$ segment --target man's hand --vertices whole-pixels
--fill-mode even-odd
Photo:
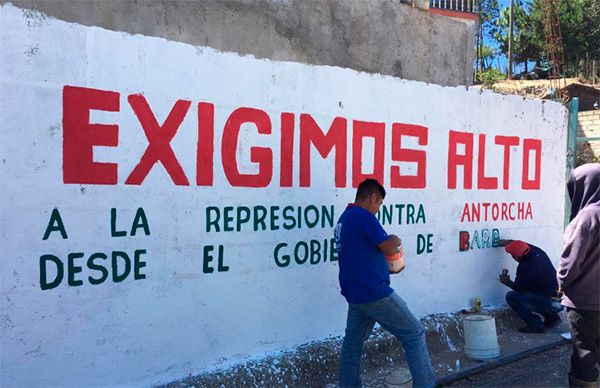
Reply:
[[[386,256],[390,256],[397,252],[401,243],[401,241],[399,237],[395,235],[389,235],[388,239],[384,241],[378,245],[378,249],[383,252]]]
[[[503,247],[507,245],[513,241],[514,240],[506,239],[500,239],[498,242],[498,246]]]
[[[501,283],[508,286],[512,283],[510,277],[510,275],[506,274],[501,274],[500,273],[499,278],[500,283]]]
[[[405,265],[403,264],[400,268],[399,270],[395,271],[390,271],[390,274],[397,274],[401,272],[405,269]]]

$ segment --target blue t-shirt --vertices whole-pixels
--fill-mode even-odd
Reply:
[[[339,278],[341,289],[341,293],[349,303],[370,303],[388,296],[393,292],[390,283],[389,269],[384,255],[376,246],[389,238],[388,234],[384,230],[375,216],[364,208],[350,204],[345,210],[338,221],[334,232],[337,252],[339,259]]]

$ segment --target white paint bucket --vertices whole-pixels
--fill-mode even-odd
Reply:
[[[475,314],[473,315],[468,315],[463,318],[463,323],[465,346],[465,352],[467,356],[473,359],[478,359],[483,360],[497,358],[500,354],[496,331],[495,320],[492,316]]]
[[[400,244],[398,252],[392,255],[386,257],[388,265],[389,271],[392,273],[397,273],[403,270],[405,266],[404,257],[404,250],[402,245]]]

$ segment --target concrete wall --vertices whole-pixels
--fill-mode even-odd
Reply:
[[[120,31],[160,37],[191,44],[212,47],[219,50],[253,55],[259,58],[344,67],[366,72],[386,74],[408,79],[444,85],[472,85],[472,79],[474,36],[475,27],[407,5],[398,0],[298,0],[156,1],[108,0],[104,1],[29,0],[11,2],[21,7],[38,10],[58,19]]]
[[[496,280],[503,266],[514,272],[515,262],[493,245],[499,237],[524,239],[543,247],[555,261],[561,249],[566,109],[560,104],[455,87],[444,87],[334,67],[263,60],[167,40],[60,21],[38,13],[3,4],[0,8],[0,178],[2,193],[0,216],[1,273],[1,386],[111,386],[148,385],[196,375],[297,349],[302,344],[336,340],[343,333],[346,306],[337,286],[337,259],[331,249],[332,227],[364,176],[377,176],[389,189],[380,219],[387,230],[403,237],[408,267],[391,282],[418,316],[455,311],[468,305],[471,298],[480,297],[485,305],[502,303],[505,290]]]

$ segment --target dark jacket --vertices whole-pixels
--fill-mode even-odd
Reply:
[[[529,244],[530,248],[529,253],[522,258],[517,267],[516,276],[513,287],[514,290],[521,293],[528,292],[549,298],[555,296],[557,288],[556,271],[546,253],[538,247]]]
[[[600,164],[593,163],[580,166],[574,170],[567,185],[568,191],[572,201],[571,220],[564,233],[564,246],[559,265],[557,276],[559,286],[564,293],[561,303],[566,306],[579,309],[600,311]]]

